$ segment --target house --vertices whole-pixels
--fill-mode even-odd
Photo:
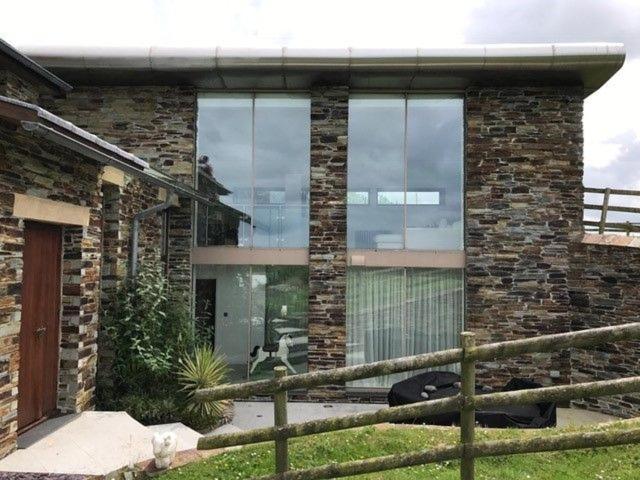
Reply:
[[[215,326],[215,348],[226,355],[236,381],[267,378],[275,364],[284,363],[292,373],[334,368],[453,347],[462,328],[477,332],[480,343],[567,331],[572,327],[569,290],[570,246],[581,237],[583,204],[582,111],[584,98],[602,86],[624,63],[624,48],[618,44],[552,44],[548,45],[497,45],[395,50],[341,49],[216,49],[41,47],[25,50],[38,64],[4,45],[5,72],[0,173],[2,180],[1,290],[3,367],[2,426],[5,452],[13,446],[24,401],[18,343],[24,336],[30,288],[47,289],[53,306],[62,301],[61,338],[52,337],[48,364],[58,389],[39,417],[55,407],[65,413],[92,407],[99,305],[127,273],[127,262],[160,252],[173,288],[190,296],[197,316]],[[562,353],[480,365],[478,376],[496,384],[514,375],[531,377],[548,384],[571,380],[570,354]],[[62,253],[62,276],[53,270],[47,278],[62,280],[62,297],[43,285],[30,285],[29,263],[30,228],[42,228],[57,240],[48,247]],[[301,397],[319,399],[376,399],[399,375],[300,393]],[[132,234],[134,217],[150,208],[140,236]]]
[[[134,245],[127,241],[136,215],[152,205],[171,205],[184,198],[210,202],[193,187],[149,166],[148,162],[86,131],[39,106],[41,95],[64,96],[72,89],[68,84],[3,42],[0,46],[0,324],[0,375],[2,379],[0,401],[0,456],[15,448],[17,432],[25,430],[55,412],[69,413],[92,408],[95,382],[100,301],[126,273],[122,267],[131,246],[140,251],[139,262],[154,252],[149,235],[159,238],[160,224],[155,219],[139,228],[140,238]]]

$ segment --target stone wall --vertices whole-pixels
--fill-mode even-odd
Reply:
[[[575,244],[572,250],[569,282],[572,312],[572,330],[579,330],[640,321],[640,239],[636,239],[634,244],[624,245],[627,237],[613,236],[587,235],[584,242]],[[620,378],[640,375],[640,341],[609,343],[590,349],[572,349],[571,356],[573,383]],[[574,406],[623,417],[640,416],[640,393],[628,395],[604,397],[574,401]]]
[[[583,171],[582,88],[471,88],[466,91],[466,287],[466,329],[476,332],[478,344],[568,331],[570,327],[568,279],[569,271],[569,246],[582,231],[582,177]],[[499,385],[512,376],[530,377],[545,384],[569,382],[569,352],[550,355],[542,354],[480,365],[478,375],[481,381]]]
[[[348,89],[344,88],[315,89],[311,95],[310,216],[309,255],[309,276],[308,359],[310,371],[343,367],[346,362],[346,276],[347,254],[346,218],[347,202],[347,153]],[[327,389],[310,392],[311,397],[327,397],[342,394],[343,389]]]
[[[22,256],[24,241],[24,219],[13,217],[13,204],[14,192],[90,208],[90,224],[86,227],[68,227],[64,228],[61,337],[58,408],[63,412],[76,412],[92,406],[96,361],[96,341],[98,322],[97,306],[99,298],[101,220],[100,167],[85,158],[24,134],[0,123],[0,458],[15,448],[17,424],[19,349],[19,335],[21,316]]]
[[[0,95],[5,96],[27,102],[37,104],[39,94],[36,86],[12,72],[3,69],[0,73]]]
[[[143,159],[155,167],[191,186],[194,181],[196,97],[195,89],[178,87],[83,87],[79,86],[65,99],[44,98],[42,103],[44,107],[83,128]],[[166,259],[168,276],[173,287],[186,293],[190,291],[191,285],[192,206],[189,200],[181,198],[181,206],[169,210],[169,246]],[[124,257],[128,257],[130,244],[129,231],[133,215],[143,209],[160,202],[157,197],[157,189],[137,180],[130,180],[120,194],[121,250]],[[156,217],[145,222],[141,229],[141,256],[159,251],[160,245],[160,217]]]

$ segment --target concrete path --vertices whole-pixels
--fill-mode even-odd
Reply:
[[[328,404],[297,402],[288,402],[288,421],[294,423],[345,415],[369,411],[376,411],[387,406],[383,404],[356,404],[334,403]],[[235,416],[232,424],[243,430],[254,428],[268,427],[273,426],[273,402],[235,402]],[[558,426],[572,426],[592,424],[620,420],[616,417],[582,410],[559,408],[557,413],[558,419]]]
[[[368,411],[375,411],[386,407],[386,405],[380,404],[358,404],[336,403],[322,403],[288,402],[288,422],[294,423],[327,418],[358,413]],[[273,402],[235,402],[235,414],[231,424],[243,430],[270,426],[273,426]]]
[[[151,429],[140,424],[124,412],[84,412],[79,414],[67,415],[49,420],[20,436],[18,442],[19,449],[0,461],[0,472],[23,472],[95,475],[104,475],[153,457],[151,441],[154,431],[174,430],[178,437],[178,451],[195,448],[199,434],[181,424],[172,424],[156,426]]]
[[[620,418],[600,413],[577,409],[561,408],[557,408],[557,427],[588,425],[592,424],[603,423],[620,420]]]

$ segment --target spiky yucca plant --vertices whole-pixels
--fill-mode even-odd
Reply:
[[[181,386],[181,391],[186,395],[184,409],[187,414],[192,417],[194,423],[207,427],[214,425],[224,416],[232,405],[232,401],[228,400],[218,401],[199,401],[194,398],[196,390],[218,386],[227,383],[229,368],[223,356],[217,355],[210,346],[204,345],[195,348],[193,353],[185,355],[180,361],[180,367],[178,371],[178,380]]]

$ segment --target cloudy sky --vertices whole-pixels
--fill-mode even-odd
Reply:
[[[640,91],[640,0],[449,0],[445,2],[418,0],[313,0],[77,0],[22,0],[18,2],[5,2],[0,20],[0,36],[16,46],[37,45],[166,45],[185,46],[208,45],[240,46],[375,47],[438,46],[468,43],[552,42],[606,41],[625,43],[628,60],[622,70],[599,91],[587,99],[585,109],[585,184],[589,186],[606,186],[640,189]]]

